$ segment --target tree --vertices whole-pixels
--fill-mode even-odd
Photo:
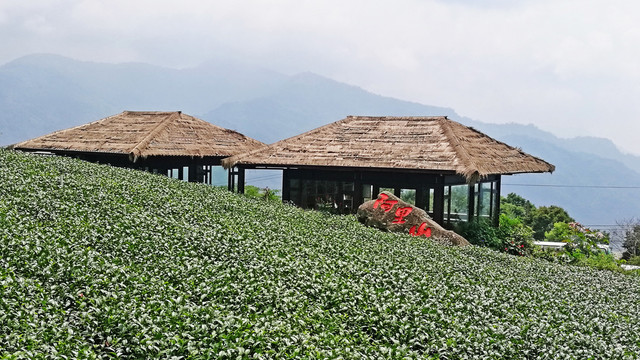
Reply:
[[[510,193],[505,197],[501,197],[501,213],[506,215],[511,218],[517,218],[521,219],[525,223],[530,222],[530,218],[531,214],[536,208],[530,201],[514,193]]]
[[[633,228],[627,230],[625,235],[625,239],[623,245],[625,252],[629,258],[633,256],[640,256],[640,224],[636,224]]]
[[[534,232],[534,238],[538,240],[543,240],[545,237],[545,233],[552,230],[555,223],[561,222],[564,223],[576,222],[563,208],[553,205],[549,206],[542,206],[534,210],[530,215],[530,219],[523,219],[527,225],[531,226]]]
[[[261,189],[255,186],[251,185],[245,185],[244,195],[250,198],[261,199],[271,201],[280,201],[281,199],[278,194],[279,190],[276,190],[267,188]]]
[[[519,218],[523,224],[531,227],[534,232],[534,238],[537,240],[544,240],[546,232],[553,230],[554,224],[559,222],[566,223],[571,223],[576,221],[562,208],[554,205],[548,206],[542,206],[538,208],[528,200],[514,193],[510,193],[505,197],[501,197],[501,213],[513,218]]]
[[[640,256],[640,218],[633,218],[616,221],[617,225],[617,229],[612,234],[613,245],[619,250],[623,251],[622,259],[628,260],[633,257]]]

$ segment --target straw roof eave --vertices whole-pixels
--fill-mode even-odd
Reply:
[[[254,162],[243,160],[244,157],[249,157],[250,154],[242,154],[235,156],[222,159],[221,163],[224,168],[229,169],[236,166],[242,166],[246,168],[272,168],[276,169],[289,168],[304,168],[327,169],[358,170],[386,171],[416,173],[429,173],[451,175],[459,175],[467,180],[468,184],[483,180],[494,175],[512,175],[526,173],[551,173],[556,170],[553,165],[546,163],[550,166],[538,169],[504,171],[486,172],[481,173],[476,170],[462,171],[458,169],[422,169],[410,167],[372,166],[343,165],[323,164],[284,163],[280,162]]]
[[[4,147],[9,150],[17,150],[31,152],[37,152],[41,151],[43,152],[79,154],[102,154],[118,156],[133,156],[133,153],[128,153],[119,151],[95,150],[90,151],[84,150],[79,150],[64,148],[58,148],[52,147],[46,148],[37,147],[15,146],[18,144],[15,144]],[[205,158],[209,157],[216,158],[227,158],[228,154],[191,154],[187,155],[177,154],[163,154],[159,153],[155,154],[150,154],[141,154],[138,158],[144,159],[152,157],[174,157],[197,158]]]
[[[126,111],[125,112],[83,125],[60,131],[16,144],[12,147],[17,150],[86,153],[117,155],[126,155],[135,163],[138,159],[163,156],[200,158],[209,157],[227,157],[265,146],[262,142],[257,141],[235,131],[223,128],[180,112]]]
[[[246,153],[229,157],[222,161],[223,167],[230,168],[238,165],[249,166],[299,167],[388,168],[407,171],[452,172],[461,175],[471,183],[493,175],[552,172],[556,169],[553,165],[506,144],[493,139],[476,130],[450,120],[445,117],[371,117],[351,116],[341,120],[307,132]]]

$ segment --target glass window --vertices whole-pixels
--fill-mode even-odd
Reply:
[[[289,193],[290,201],[297,205],[300,205],[300,191],[291,189]]]
[[[227,184],[228,178],[228,171],[221,166],[210,166],[210,179],[209,183],[214,186],[222,186]]]
[[[372,198],[373,194],[373,185],[367,184],[363,184],[363,187],[362,192],[364,201],[370,200],[374,199]]]
[[[479,194],[480,185],[481,184],[477,183],[473,185],[474,194],[473,202],[475,212],[474,215],[478,216],[480,207]]]
[[[455,186],[451,186],[450,201],[450,221],[454,222],[459,221],[468,221],[469,194],[469,190],[468,185],[457,185]]]
[[[345,207],[349,207],[349,211],[353,206],[353,199],[351,194],[347,197],[341,193],[340,186],[343,185],[336,181],[318,180],[301,180],[301,186],[300,195],[298,195],[298,190],[294,188],[290,190],[291,200],[301,207],[306,208],[310,208],[333,212],[343,212]],[[296,199],[300,196],[300,200]]]
[[[352,182],[343,182],[342,185],[343,192],[349,193],[354,191],[354,183]]]
[[[385,191],[389,193],[393,194],[395,193],[395,189],[393,188],[387,188],[381,187],[379,191],[379,193],[385,192]],[[379,194],[375,194],[377,198],[377,196]]]
[[[410,204],[415,205],[416,201],[416,190],[414,189],[401,189],[400,194],[400,196],[401,200]]]
[[[493,183],[491,182],[481,183],[478,192],[478,203],[477,213],[479,217],[489,218],[491,216],[492,210],[493,205],[491,200],[492,194],[492,187]]]
[[[429,193],[428,198],[428,202],[427,211],[431,213],[433,213],[434,209],[434,201],[435,189],[431,188],[430,188],[428,192]]]

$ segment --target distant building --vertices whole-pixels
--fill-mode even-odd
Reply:
[[[534,241],[534,245],[541,247],[543,249],[549,249],[559,251],[563,249],[568,243],[564,242],[541,241]],[[603,252],[607,254],[611,254],[612,252],[608,244],[597,244],[596,246]]]
[[[228,184],[227,173],[220,167],[221,159],[263,147],[265,144],[234,131],[220,127],[180,112],[125,111],[121,113],[87,124],[59,131],[13,145],[14,149],[32,152],[44,152],[79,158],[84,160],[122,167],[134,168],[167,175],[193,182],[203,182],[211,184]]]
[[[364,201],[376,198],[380,191],[387,190],[425,210],[440,224],[446,225],[456,221],[467,221],[477,217],[487,218],[498,223],[501,175],[553,172],[555,167],[545,161],[489,137],[478,131],[443,117],[388,117],[350,116],[344,119],[268,146],[224,159],[222,165],[231,170],[229,189],[243,192],[245,169],[283,169],[282,197],[284,201],[290,201],[303,208],[332,208],[341,213],[353,213]]]

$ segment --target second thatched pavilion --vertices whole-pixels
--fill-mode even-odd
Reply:
[[[231,169],[229,188],[243,193],[244,169],[283,169],[282,197],[284,201],[290,201],[304,208],[328,208],[341,213],[355,212],[360,204],[376,197],[380,191],[391,191],[404,200],[424,209],[440,224],[448,225],[456,221],[468,221],[475,217],[483,217],[498,222],[501,176],[522,173],[554,172],[555,166],[494,139],[478,131],[443,117],[384,117],[350,116],[344,119],[291,138],[277,142],[264,148],[233,156],[222,161],[223,166]]]
[[[117,166],[140,169],[173,177],[192,182],[202,182],[214,185],[226,185],[229,181],[227,173],[219,166],[223,158],[264,147],[263,143],[232,130],[223,128],[178,111],[169,112],[155,111],[126,111],[91,123],[56,132],[13,145],[12,148],[24,151],[49,153]]]

